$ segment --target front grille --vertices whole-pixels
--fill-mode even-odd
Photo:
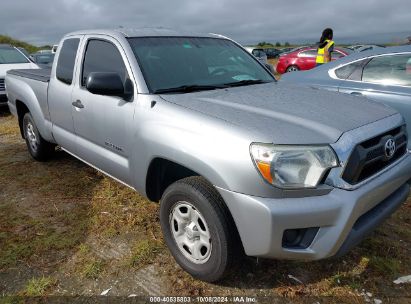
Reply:
[[[405,126],[401,126],[367,140],[357,145],[356,146],[348,159],[346,167],[342,176],[343,180],[351,184],[356,184],[374,175],[397,160],[405,154],[407,150],[407,135]],[[391,158],[387,157],[385,150],[386,149],[385,145],[389,139],[393,139],[395,143],[396,149],[395,153],[393,154]]]
[[[0,78],[0,91],[4,91],[5,89],[5,80]]]

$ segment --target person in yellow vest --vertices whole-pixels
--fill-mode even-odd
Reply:
[[[323,64],[331,61],[331,54],[334,48],[333,34],[333,30],[330,28],[326,28],[322,33],[322,35],[318,44],[318,47],[316,61],[316,66],[321,65]]]

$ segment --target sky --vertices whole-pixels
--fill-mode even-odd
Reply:
[[[0,9],[0,34],[5,34],[36,45],[55,44],[68,32],[77,30],[97,28],[119,28],[163,27],[203,33],[218,33],[229,37],[243,44],[253,44],[263,41],[301,43],[318,41],[322,30],[326,27],[334,28],[334,41],[343,43],[352,42],[395,42],[411,35],[411,12],[409,0],[392,0],[388,1],[366,0],[287,0],[131,0],[1,0]]]

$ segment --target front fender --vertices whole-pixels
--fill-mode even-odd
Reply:
[[[201,175],[215,186],[221,188],[236,192],[268,197],[281,195],[280,190],[265,183],[254,166],[249,151],[251,142],[261,139],[246,129],[212,117],[190,110],[163,102],[159,103],[152,109],[137,108],[135,120],[138,125],[138,130],[135,135],[133,151],[131,158],[131,165],[133,172],[134,187],[140,192],[145,193],[147,171],[152,160],[156,158],[162,158],[181,165]]]

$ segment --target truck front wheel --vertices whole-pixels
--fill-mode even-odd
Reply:
[[[194,277],[204,281],[213,282],[221,279],[233,265],[235,252],[241,252],[235,249],[239,246],[233,221],[221,197],[215,188],[204,179],[200,177],[189,177],[178,181],[169,186],[164,193],[160,205],[160,221],[165,241],[178,264]]]
[[[23,120],[23,127],[24,135],[27,147],[30,154],[33,158],[39,161],[44,161],[48,159],[56,147],[42,138],[38,130],[30,113],[29,112],[24,115]]]

